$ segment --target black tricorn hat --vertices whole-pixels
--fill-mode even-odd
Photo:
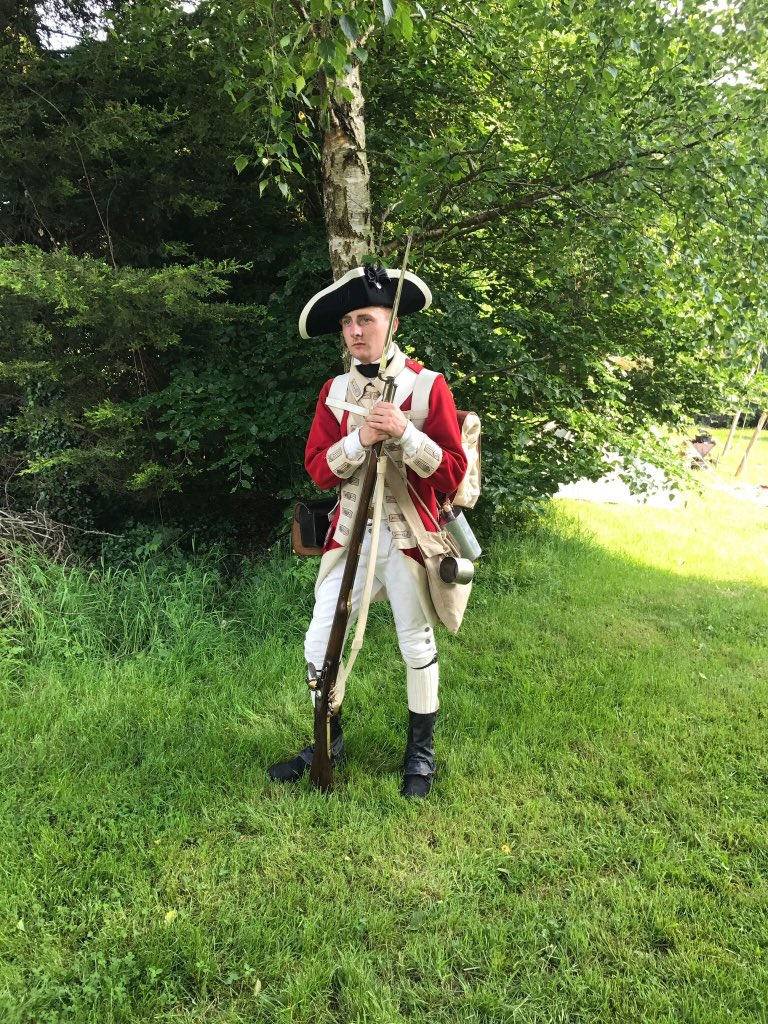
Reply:
[[[300,316],[299,329],[302,338],[307,339],[327,333],[334,333],[340,331],[340,320],[348,312],[370,306],[392,307],[401,271],[367,266],[352,269],[331,285],[314,295],[305,306]],[[404,315],[428,308],[432,301],[432,294],[427,285],[415,274],[406,270],[397,315]]]

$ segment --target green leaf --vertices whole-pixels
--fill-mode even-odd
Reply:
[[[303,75],[299,75],[295,80],[294,85],[294,89],[297,94],[302,92],[306,85],[306,80]]]
[[[287,183],[283,181],[278,181],[278,186],[280,191],[286,199],[289,195],[289,189]]]
[[[344,34],[350,42],[355,43],[359,33],[354,18],[348,15],[344,15],[339,19],[339,24]]]
[[[235,113],[241,113],[250,106],[255,93],[255,89],[249,89],[242,97],[236,105],[235,108]]]
[[[268,187],[269,181],[268,179],[262,179],[259,183],[259,196],[263,195],[264,191]]]
[[[383,0],[383,5],[384,21],[386,25],[396,13],[396,8],[394,0]]]
[[[363,64],[367,61],[368,57],[368,52],[366,49],[358,47],[353,47],[352,52]]]
[[[336,47],[334,41],[328,38],[324,38],[320,40],[318,47],[318,52],[323,61],[333,64],[336,54]]]
[[[343,75],[347,64],[347,50],[346,45],[340,42],[336,42],[334,49],[334,56],[332,62],[335,71],[338,76]]]
[[[403,37],[409,42],[413,36],[413,23],[410,13],[405,5],[401,3],[397,7],[397,18]]]
[[[239,155],[235,161],[235,167],[238,174],[239,174],[248,166],[249,162],[249,157],[243,155]]]

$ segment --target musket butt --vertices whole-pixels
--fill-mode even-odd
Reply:
[[[328,770],[324,771],[321,769],[316,772],[310,771],[310,779],[314,787],[318,789],[322,792],[327,793],[331,791],[333,787],[333,780],[330,766],[328,766]]]

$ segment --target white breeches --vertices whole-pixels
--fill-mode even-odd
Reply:
[[[392,609],[401,655],[407,667],[408,703],[410,710],[423,714],[438,710],[438,665],[434,664],[437,654],[433,628],[425,616],[414,577],[407,563],[408,556],[395,546],[389,528],[382,522],[377,550],[374,590],[379,586],[384,588]],[[313,616],[305,638],[305,658],[319,669],[323,664],[338,599],[339,590],[346,560],[345,555],[330,571],[317,590]],[[370,553],[370,532],[366,531],[352,595],[351,626],[357,617]],[[341,706],[344,695],[337,690],[335,704]]]

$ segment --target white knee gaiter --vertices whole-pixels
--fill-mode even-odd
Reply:
[[[438,691],[439,685],[439,664],[435,662],[425,667],[416,669],[407,667],[407,686],[408,706],[410,711],[421,714],[429,714],[435,712],[439,709]]]

